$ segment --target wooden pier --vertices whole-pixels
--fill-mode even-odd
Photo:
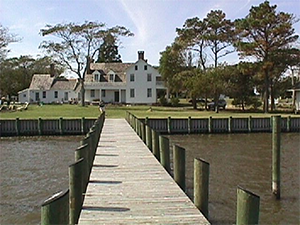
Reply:
[[[79,220],[79,224],[210,224],[207,220],[199,211],[166,171],[164,169],[126,121],[123,119],[106,119],[101,136],[85,197],[81,213]]]

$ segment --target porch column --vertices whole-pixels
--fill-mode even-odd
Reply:
[[[119,103],[121,103],[121,102],[122,94],[121,96],[122,91],[123,90],[119,89]]]

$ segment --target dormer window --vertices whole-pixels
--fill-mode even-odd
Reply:
[[[135,70],[138,70],[138,66],[136,64],[135,66]]]
[[[109,77],[109,79],[112,83],[114,80],[114,74],[110,74]]]
[[[144,65],[144,70],[147,70],[147,65]]]
[[[99,74],[95,74],[94,77],[94,81],[97,81],[98,83],[99,79]]]

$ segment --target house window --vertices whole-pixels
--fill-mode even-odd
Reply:
[[[130,97],[133,98],[135,97],[135,90],[134,89],[130,89]]]
[[[58,98],[58,91],[54,91],[54,98]]]
[[[40,101],[39,94],[39,92],[36,92],[35,95],[35,99],[36,101]]]
[[[95,97],[95,90],[91,90],[90,94],[91,98]]]
[[[150,82],[152,81],[152,74],[147,74],[147,81]]]
[[[42,96],[43,94],[43,98],[46,98],[46,91],[43,91]]]
[[[114,75],[112,74],[109,75],[109,80],[112,81],[114,81]]]
[[[134,82],[134,77],[135,79],[134,75],[135,74],[130,74],[130,82]]]
[[[135,70],[138,70],[138,65],[135,65]]]
[[[23,94],[24,99],[26,96],[26,94]]]
[[[147,65],[144,65],[144,70],[147,70]]]
[[[153,89],[149,88],[147,90],[147,96],[148,98],[152,97],[152,90]]]
[[[94,77],[94,81],[99,81],[99,74],[95,74]]]
[[[64,92],[64,100],[67,101],[68,101],[68,92]]]
[[[101,90],[101,97],[105,97],[106,95],[106,91],[105,90]]]

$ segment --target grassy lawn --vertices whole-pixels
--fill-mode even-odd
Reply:
[[[184,104],[179,107],[172,107],[150,106],[144,105],[136,106],[114,105],[108,105],[106,108],[106,118],[124,118],[127,110],[140,118],[148,117],[151,118],[165,118],[169,116],[176,118],[186,118],[190,116],[193,118],[210,117],[230,117],[228,116],[237,117],[246,117],[250,116],[257,117],[263,117],[281,114],[283,116],[295,115],[291,113],[279,113],[269,114],[249,112],[243,112],[240,110],[222,110],[218,113],[211,111],[206,111],[202,109],[198,110],[194,110],[190,105]],[[88,118],[95,118],[99,116],[99,110],[97,106],[87,106],[83,107],[75,105],[45,105],[41,106],[33,105],[29,105],[28,109],[24,111],[13,111],[15,112],[4,111],[0,112],[0,119],[11,119],[18,118],[23,119],[40,118],[57,118],[61,117],[66,118],[79,118],[83,117]]]

